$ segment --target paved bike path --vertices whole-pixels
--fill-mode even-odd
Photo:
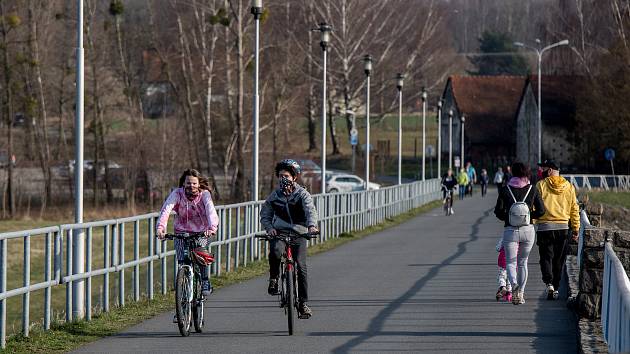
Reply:
[[[206,328],[203,334],[192,333],[188,338],[180,337],[176,325],[171,323],[173,312],[163,314],[112,336],[80,348],[77,352],[122,353],[169,353],[176,352],[257,353],[437,352],[496,353],[505,352],[576,353],[575,323],[564,302],[544,300],[536,245],[532,251],[526,304],[518,306],[494,301],[497,267],[495,245],[503,227],[491,212],[497,193],[492,190],[487,198],[475,197],[455,202],[455,215],[446,218],[438,209],[390,229],[309,258],[310,303],[315,315],[310,320],[297,320],[297,334],[290,337],[286,331],[286,319],[275,298],[266,295],[266,276],[221,289],[211,296],[206,305]]]

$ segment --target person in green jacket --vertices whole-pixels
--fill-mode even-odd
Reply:
[[[459,199],[462,200],[464,199],[466,188],[469,182],[468,174],[464,168],[461,168],[459,173],[457,177],[457,181],[459,186]]]

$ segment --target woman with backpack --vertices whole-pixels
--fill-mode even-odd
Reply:
[[[531,185],[529,178],[530,170],[524,163],[516,162],[511,165],[512,176],[505,186],[500,189],[494,212],[498,219],[505,222],[503,237],[503,246],[505,250],[507,272],[509,281],[513,285],[512,298],[513,305],[525,304],[524,292],[528,274],[527,261],[535,239],[535,233],[533,221],[545,214],[545,208],[537,188]],[[498,290],[503,293],[503,288]]]

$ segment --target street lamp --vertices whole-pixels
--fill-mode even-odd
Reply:
[[[462,112],[461,119],[461,165],[462,169],[465,165],[465,150],[464,143],[465,143],[464,139],[465,133],[464,134],[465,117],[463,113]]]
[[[404,82],[404,77],[402,73],[398,73],[396,79],[396,86],[398,90],[399,105],[398,124],[398,185],[402,184],[401,174],[402,172],[402,90]]]
[[[364,70],[366,77],[366,151],[365,155],[366,159],[365,166],[365,170],[366,190],[368,190],[370,175],[370,76],[372,69],[373,59],[371,55],[367,54],[363,57],[364,65]]]
[[[75,223],[83,223],[83,184],[84,136],[84,60],[83,29],[84,25],[83,6],[83,0],[77,0],[77,28],[76,69],[75,134],[75,167],[74,171],[75,187]],[[68,287],[66,291],[67,296],[72,297],[72,301],[67,301],[66,310],[66,321],[80,320],[84,317],[85,301],[85,285],[83,280],[78,280],[73,282],[72,287]],[[85,268],[85,235],[82,229],[73,229],[72,270],[73,274],[83,273]]]
[[[569,41],[566,39],[547,46],[542,48],[540,39],[536,39],[537,46],[535,47],[527,45],[521,42],[514,42],[514,46],[527,48],[536,52],[538,61],[537,60],[538,70],[538,161],[541,162],[542,160],[542,129],[541,108],[542,104],[541,95],[541,74],[542,56],[544,52],[550,49],[560,46],[568,45]]]
[[[440,178],[441,174],[441,124],[442,104],[442,100],[441,97],[438,101],[437,106],[437,120],[438,128],[437,157],[437,178]]]
[[[326,193],[326,111],[327,89],[327,51],[330,40],[330,32],[332,31],[332,27],[324,22],[322,22],[317,29],[312,30],[315,31],[319,31],[321,36],[320,41],[320,46],[323,51],[323,72],[322,95],[322,110],[321,114],[322,116],[321,120],[322,130],[321,143],[322,147],[321,154],[321,192],[322,194]]]
[[[254,201],[258,200],[259,196],[258,169],[259,171],[259,62],[260,40],[260,19],[263,12],[262,4],[262,0],[253,0],[252,2],[251,13],[253,14],[255,22],[255,57],[253,106],[253,148],[252,185],[252,196]]]
[[[426,107],[427,93],[424,87],[422,89],[422,106],[423,112],[422,117],[423,121],[422,126],[422,181],[426,180],[425,179],[426,161]]]
[[[453,117],[454,113],[452,109],[450,109],[449,112],[449,168],[452,169],[453,167],[453,140],[452,142],[453,134]]]

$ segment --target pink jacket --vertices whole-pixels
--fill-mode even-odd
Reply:
[[[172,191],[164,203],[161,209],[157,224],[157,229],[166,230],[168,221],[171,211],[175,211],[176,213],[174,228],[176,232],[203,232],[210,229],[213,233],[217,231],[219,222],[218,216],[213,204],[211,196],[209,192],[204,190],[192,201],[187,198],[185,194],[184,189],[180,187]]]

